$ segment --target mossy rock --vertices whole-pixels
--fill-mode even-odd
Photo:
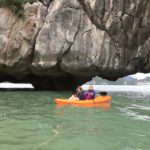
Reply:
[[[12,12],[13,12],[19,17],[23,17],[24,11],[23,5],[28,2],[31,3],[35,2],[37,0],[0,0],[0,7],[6,7],[10,8]]]

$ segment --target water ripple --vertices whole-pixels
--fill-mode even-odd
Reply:
[[[140,112],[135,111],[134,108],[138,108],[146,110],[150,110],[149,107],[144,107],[146,106],[141,107],[143,106],[139,107],[135,107],[131,106],[132,107],[124,107],[126,108],[116,107],[127,116],[132,117],[136,119],[146,121],[150,121],[150,116],[148,115],[141,115]]]

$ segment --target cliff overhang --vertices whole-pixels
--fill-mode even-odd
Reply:
[[[135,1],[115,0],[52,0],[40,0],[32,3],[33,4],[27,3],[23,5],[24,11],[24,17],[20,18],[13,13],[9,8],[0,8],[0,82],[6,81],[17,82],[32,83],[36,89],[56,89],[61,90],[68,89],[72,89],[76,86],[90,80],[93,76],[100,76],[109,80],[115,80],[121,77],[138,72],[149,73],[150,71],[150,1],[144,0]]]

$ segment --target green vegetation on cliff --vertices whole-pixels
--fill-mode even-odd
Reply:
[[[7,7],[11,9],[11,11],[15,13],[18,17],[22,17],[24,12],[23,5],[23,4],[28,3],[26,2],[32,3],[37,0],[0,0],[0,7]]]

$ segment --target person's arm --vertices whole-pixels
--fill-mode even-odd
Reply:
[[[93,94],[93,98],[95,98],[96,93],[94,89],[92,92]]]
[[[73,95],[67,100],[72,100],[74,96]]]

